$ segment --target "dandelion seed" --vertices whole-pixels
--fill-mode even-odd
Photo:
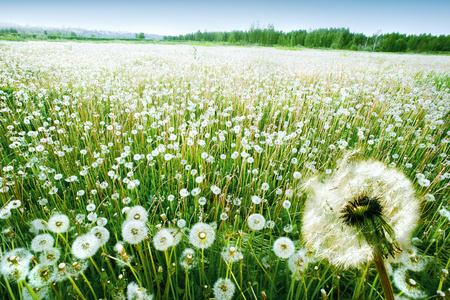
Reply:
[[[148,294],[146,289],[141,287],[135,283],[133,282],[132,282],[128,284],[127,289],[127,300],[151,300],[153,299],[153,295],[150,295]]]
[[[122,236],[124,241],[131,244],[137,244],[141,242],[147,235],[148,230],[144,222],[135,220],[129,220],[131,221],[127,221],[122,224]]]
[[[43,250],[39,257],[39,261],[40,265],[44,266],[55,265],[59,259],[61,255],[61,253],[59,249],[55,248],[51,248]]]
[[[213,290],[214,295],[217,300],[228,300],[232,298],[235,291],[235,286],[231,280],[227,278],[219,278],[214,285]]]
[[[140,206],[133,206],[135,207],[131,207],[129,211],[127,213],[127,221],[135,220],[145,222],[147,222],[148,218],[148,213],[146,209],[144,207]]]
[[[200,197],[198,200],[199,205],[203,205],[202,206],[206,204],[207,200],[205,197]]]
[[[300,172],[297,171],[293,173],[293,177],[296,179],[300,179],[302,176]]]
[[[99,245],[100,247],[106,244],[109,239],[110,235],[109,231],[105,228],[102,226],[94,226],[90,231],[91,234],[95,235],[95,237],[97,237],[99,241]]]
[[[155,249],[162,251],[166,251],[169,247],[174,245],[174,238],[170,230],[168,229],[162,229],[156,233],[153,239],[153,244],[154,242]]]
[[[263,229],[266,223],[265,224],[265,219],[263,215],[254,213],[256,214],[254,214],[250,215],[247,220],[247,223],[250,228],[251,229],[257,231]]]
[[[286,209],[289,209],[291,206],[291,202],[289,200],[285,200],[283,203],[283,207]]]
[[[289,257],[288,262],[288,266],[291,272],[292,272],[292,276],[294,280],[300,280],[302,277],[305,270],[308,266],[310,260],[307,256],[307,251],[302,249],[303,250],[299,250]]]
[[[68,231],[70,224],[69,218],[66,215],[62,214],[56,214],[51,217],[47,223],[48,225],[48,229],[53,232],[56,233],[62,233]]]
[[[404,294],[409,297],[413,299],[419,299],[427,297],[427,295],[424,291],[417,287],[417,284],[414,280],[413,283],[415,284],[411,284],[410,277],[408,277],[407,272],[408,269],[404,267],[401,267],[394,271],[393,276],[393,281],[396,287]]]
[[[186,248],[182,253],[180,259],[180,264],[185,270],[189,270],[189,269],[194,267],[197,265],[197,261],[195,258],[195,252],[194,250],[190,248]]]
[[[100,240],[94,234],[90,233],[79,236],[79,237],[76,238],[72,245],[72,251],[71,251],[74,256],[79,259],[86,259],[94,255],[98,250],[100,246]]]
[[[243,259],[243,254],[239,251],[233,246],[229,246],[231,247],[226,247],[223,252],[221,252],[222,259],[229,263],[237,262]]]
[[[191,228],[189,236],[189,242],[197,248],[204,249],[209,247],[213,244],[215,237],[215,233],[213,227],[207,224],[203,223],[199,222],[201,223],[197,223]]]
[[[284,259],[289,257],[293,254],[295,250],[295,246],[293,242],[289,238],[285,237],[281,237],[276,240],[273,245],[273,250],[276,255],[277,256]]]
[[[46,299],[48,296],[50,289],[50,287],[48,286],[43,286],[38,288],[36,287],[32,288],[34,292],[38,299]],[[23,288],[22,291],[22,299],[25,300],[35,300],[28,290],[27,288]]]
[[[180,192],[180,196],[183,198],[187,197],[190,194],[187,189],[181,189]]]
[[[256,205],[260,204],[262,199],[258,196],[255,195],[251,197],[252,202]]]
[[[5,220],[11,217],[12,213],[11,215],[11,210],[8,208],[4,208],[0,209],[0,219],[4,219]]]
[[[33,255],[27,250],[23,248],[17,248],[3,254],[0,267],[1,274],[5,276],[10,282],[19,282],[25,279],[29,272],[29,265],[32,259]]]
[[[48,234],[42,234],[38,235],[32,240],[31,245],[31,249],[35,252],[39,252],[52,248],[54,243],[54,239],[52,235]]]

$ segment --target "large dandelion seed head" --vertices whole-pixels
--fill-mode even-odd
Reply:
[[[39,256],[39,261],[40,265],[45,266],[51,265],[55,265],[59,259],[61,255],[61,253],[59,249],[57,248],[51,248],[43,250]]]
[[[200,222],[198,223],[197,223],[192,227],[190,231],[189,238],[190,243],[196,247],[197,248],[203,249],[207,248],[213,244],[215,237],[215,233],[213,227],[205,223]]]
[[[29,265],[33,257],[33,256],[29,251],[24,248],[17,248],[5,253],[2,257],[0,268],[1,274],[5,276],[10,282],[19,282],[26,279],[29,272]]]
[[[174,245],[174,237],[172,234],[171,230],[170,230],[166,228],[160,230],[155,234],[153,241],[155,248],[156,249],[162,251],[166,251],[169,247]]]
[[[311,192],[309,197],[305,204],[302,232],[307,247],[313,251],[317,257],[328,259],[330,263],[340,267],[358,267],[372,260],[376,251],[385,257],[392,256],[409,245],[411,235],[419,219],[419,202],[415,195],[414,189],[410,181],[400,172],[394,169],[386,167],[383,163],[372,160],[352,163],[344,159],[332,177],[323,183],[319,182],[317,178],[308,181],[306,188]]]
[[[108,230],[102,226],[94,226],[90,231],[90,233],[96,236],[99,240],[100,247],[106,244],[107,241],[109,240],[110,234]]]
[[[264,228],[266,223],[265,220],[264,216],[260,214],[255,213],[251,215],[250,215],[247,220],[248,225],[250,228],[251,229],[256,231],[260,230]]]
[[[132,221],[127,221],[122,224],[122,236],[124,241],[131,244],[136,244],[140,243],[143,239],[147,237],[147,234],[148,230],[144,222],[135,220],[130,220]]]
[[[146,209],[144,207],[140,206],[133,206],[135,207],[131,207],[127,213],[127,221],[135,220],[145,222],[147,222],[148,218],[148,213]]]
[[[52,235],[48,234],[41,234],[39,235],[38,235],[34,238],[33,239],[31,243],[31,249],[35,252],[39,252],[52,248],[54,243],[54,239]]]
[[[100,246],[100,242],[98,238],[93,234],[91,233],[87,233],[76,238],[72,245],[72,253],[76,258],[81,259],[86,259],[92,256],[96,253]]]
[[[196,266],[197,265],[197,261],[195,257],[195,252],[194,250],[190,248],[186,248],[182,253],[180,259],[180,265],[186,270],[187,270]]]
[[[49,230],[55,233],[62,233],[68,231],[70,226],[70,222],[68,217],[66,215],[62,214],[55,214],[47,222]]]
[[[29,272],[28,277],[28,282],[31,287],[36,288],[41,288],[49,284],[52,274],[54,270],[55,266],[51,265],[44,266],[40,264],[38,264]]]
[[[213,289],[214,295],[217,300],[228,300],[232,298],[235,291],[235,286],[231,280],[227,278],[219,278],[214,285]]]
[[[232,246],[225,247],[224,251],[220,253],[222,257],[226,262],[230,263],[237,262],[243,259],[243,254],[239,251],[235,248],[237,247],[230,245]]]
[[[273,246],[273,250],[276,256],[283,259],[288,258],[293,254],[295,250],[295,246],[291,239],[290,239],[286,237],[280,237],[274,242]]]

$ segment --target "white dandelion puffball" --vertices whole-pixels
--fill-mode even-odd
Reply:
[[[308,267],[308,264],[310,260],[307,256],[307,252],[305,249],[301,249],[289,257],[288,262],[288,266],[290,270],[292,273],[292,277],[296,280],[300,280],[303,275],[304,270]]]
[[[144,207],[140,206],[133,206],[135,207],[131,207],[127,213],[127,221],[135,220],[145,222],[147,222],[148,218],[148,213],[146,209]]]
[[[93,234],[99,239],[100,247],[106,244],[109,239],[110,235],[109,231],[105,228],[102,226],[94,226],[89,232]]]
[[[217,300],[228,300],[232,298],[235,291],[235,286],[231,280],[227,278],[219,278],[214,285],[213,289],[214,295]]]
[[[295,250],[295,246],[291,239],[290,239],[286,237],[280,237],[275,241],[273,246],[273,250],[277,257],[281,258],[283,259],[288,258],[293,254]]]
[[[14,283],[19,282],[26,279],[30,269],[30,263],[32,260],[33,256],[27,249],[23,248],[17,248],[8,252],[4,253],[1,259],[0,269],[0,273],[9,281]]]
[[[168,249],[169,247],[174,245],[174,237],[169,229],[165,228],[157,232],[154,237],[153,240],[154,245],[156,250],[164,251]]]
[[[141,242],[147,235],[148,230],[144,222],[133,220],[129,221],[127,221],[122,224],[122,236],[124,241],[131,244],[137,244]]]
[[[411,182],[404,174],[379,162],[374,160],[350,162],[344,158],[331,178],[323,183],[319,182],[317,178],[310,180],[306,187],[311,192],[305,204],[305,210],[303,216],[302,235],[307,247],[319,258],[327,259],[331,264],[345,268],[358,268],[372,260],[377,252],[385,257],[408,247],[411,235],[419,219],[420,206]]]
[[[189,240],[191,244],[197,248],[204,249],[210,247],[214,241],[215,237],[215,233],[213,227],[205,223],[201,222],[197,223],[191,228],[189,236]]]
[[[35,252],[39,252],[52,248],[54,243],[54,239],[52,235],[48,234],[42,234],[38,235],[32,240],[31,245],[31,249]]]
[[[66,215],[62,214],[55,214],[49,219],[47,223],[48,227],[49,230],[55,233],[62,233],[68,231],[70,224],[69,218]]]
[[[254,214],[250,215],[247,220],[248,225],[250,228],[251,229],[257,231],[263,229],[265,225],[265,219],[263,215],[254,213],[256,214]]]
[[[72,245],[72,253],[76,258],[81,259],[86,259],[92,256],[96,253],[100,246],[100,242],[98,238],[93,234],[92,233],[88,233],[80,236],[76,238]]]

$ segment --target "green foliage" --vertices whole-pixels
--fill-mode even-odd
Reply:
[[[164,41],[185,41],[226,42],[230,44],[239,44],[265,46],[285,46],[290,47],[301,46],[311,48],[345,49],[357,51],[358,50],[364,50],[386,52],[446,52],[450,51],[450,35],[433,36],[423,34],[418,36],[395,33],[384,34],[380,35],[379,33],[372,36],[366,36],[360,33],[351,33],[348,28],[330,28],[311,30],[312,31],[301,30],[286,32],[275,30],[274,26],[270,23],[266,28],[262,28],[258,25],[252,24],[248,31],[215,32],[201,32],[200,30],[195,33],[176,36],[165,36]]]

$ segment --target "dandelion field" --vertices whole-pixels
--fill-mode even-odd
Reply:
[[[361,158],[381,161],[387,168],[401,172],[411,181],[420,204],[420,221],[410,237],[411,245],[386,263],[397,299],[436,299],[450,296],[448,273],[450,265],[449,223],[450,219],[450,57],[312,50],[286,51],[267,48],[201,47],[182,45],[143,45],[28,42],[24,43],[0,42],[0,253],[1,261],[0,298],[6,299],[295,299],[385,299],[375,266],[369,260],[358,268],[340,268],[313,254],[305,244],[302,228],[305,203],[310,196],[306,187],[311,178],[324,182],[336,174],[341,158],[354,149]]]

